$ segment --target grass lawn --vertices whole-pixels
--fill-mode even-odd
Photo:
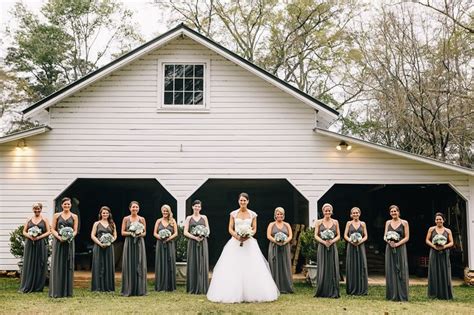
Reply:
[[[402,313],[421,314],[474,314],[474,288],[465,286],[454,287],[455,301],[445,301],[431,300],[426,297],[426,286],[416,286],[410,287],[410,302],[401,303],[384,301],[385,291],[384,286],[369,286],[369,296],[361,297],[351,297],[346,295],[344,286],[341,286],[341,299],[333,299],[313,298],[313,290],[310,286],[303,284],[295,284],[295,294],[280,296],[277,302],[265,303],[218,304],[207,301],[206,296],[186,295],[184,286],[179,284],[177,292],[167,293],[155,292],[150,281],[148,288],[148,295],[143,297],[124,297],[120,296],[118,287],[116,293],[92,293],[86,288],[75,288],[73,298],[50,299],[47,295],[47,287],[43,293],[22,294],[17,292],[20,280],[8,278],[0,278],[0,314],[49,314],[54,313],[68,314],[73,313],[88,314],[159,313],[163,312],[170,313],[260,313],[296,314],[301,313],[360,314],[374,313],[379,314],[398,314]]]

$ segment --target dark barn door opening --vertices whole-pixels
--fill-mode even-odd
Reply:
[[[202,213],[208,216],[211,231],[211,235],[209,239],[209,253],[210,265],[214,266],[217,261],[224,246],[230,238],[228,231],[229,214],[232,211],[239,208],[238,201],[238,195],[242,192],[248,193],[250,198],[249,209],[258,213],[257,224],[257,235],[255,236],[264,255],[267,256],[268,248],[268,241],[266,237],[266,232],[268,224],[273,221],[274,209],[279,206],[284,207],[286,214],[285,220],[291,224],[308,224],[308,202],[286,179],[210,179],[203,184],[186,202],[187,215],[193,214],[191,206],[193,200],[198,199],[203,202],[203,208]]]
[[[408,221],[410,229],[410,239],[407,246],[410,274],[421,276],[427,276],[427,264],[429,253],[429,248],[425,243],[425,239],[428,228],[434,224],[434,213],[439,212],[445,213],[446,219],[445,226],[452,230],[455,244],[455,248],[451,250],[452,274],[458,276],[462,276],[463,269],[467,262],[466,201],[447,184],[421,184],[417,185],[409,184],[374,185],[356,184],[335,184],[318,202],[318,217],[322,217],[321,206],[327,202],[334,206],[334,218],[339,220],[342,234],[346,223],[350,218],[350,209],[355,206],[361,208],[362,214],[361,219],[367,223],[369,239],[366,246],[369,274],[384,274],[384,263],[385,243],[383,239],[383,234],[385,222],[390,219],[388,207],[393,204],[399,205],[402,218]]]
[[[100,206],[108,206],[111,210],[114,221],[117,226],[118,239],[114,244],[116,268],[121,269],[122,248],[124,239],[120,234],[122,219],[129,214],[129,204],[133,199],[140,203],[139,215],[145,218],[147,225],[146,246],[148,267],[154,267],[154,252],[155,242],[152,232],[156,219],[161,216],[160,208],[164,204],[169,204],[173,210],[175,217],[177,202],[165,188],[155,179],[78,179],[55,199],[56,212],[61,211],[60,200],[66,196],[72,198],[72,211],[79,215],[79,233],[76,238],[76,269],[90,270],[91,251],[93,243],[90,237],[93,223],[97,220]]]

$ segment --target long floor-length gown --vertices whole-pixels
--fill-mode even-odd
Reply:
[[[123,250],[122,267],[122,283],[121,294],[124,296],[142,296],[147,294],[147,284],[146,280],[147,270],[147,266],[145,242],[143,237],[126,236]],[[131,223],[130,219],[127,219],[126,225],[127,231]]]
[[[450,257],[449,249],[439,251],[432,248],[430,251],[429,259],[428,274],[428,297],[446,300],[453,299],[452,285],[451,278],[451,270]],[[433,229],[431,239],[437,234],[436,229]],[[448,232],[446,230],[442,233],[448,240]]]
[[[319,242],[317,250],[317,287],[315,297],[340,298],[339,287],[339,261],[336,243],[332,244],[329,248],[325,246]],[[319,230],[320,235],[327,228],[321,223]],[[330,228],[336,236],[336,227],[334,223]]]
[[[165,242],[161,240],[157,240],[156,243],[155,266],[155,291],[172,291],[176,290],[176,254],[175,241],[173,240]],[[165,229],[169,230],[172,235],[174,232],[174,227],[170,224],[165,228],[161,221],[158,227],[158,231]]]
[[[406,244],[403,244],[396,248],[392,248],[389,244],[386,245],[385,258],[386,282],[386,299],[394,301],[408,301],[408,282],[409,276]],[[404,224],[400,224],[395,230],[389,223],[388,231],[395,231],[400,235],[400,239],[404,239],[405,234]]]
[[[93,251],[92,268],[92,276],[91,291],[98,291],[111,292],[115,291],[115,283],[114,252],[113,245],[108,246],[103,248],[98,245],[94,243]],[[114,234],[110,225],[105,228],[99,221],[97,228],[96,236],[99,241],[102,235],[108,233],[112,235]]]
[[[363,243],[356,246],[349,242],[347,243],[346,266],[346,293],[349,295],[367,295],[368,291],[368,282],[367,261],[366,257],[365,246]],[[362,237],[364,236],[362,224],[357,229],[350,223],[349,230],[349,236],[354,233],[359,233]]]
[[[44,288],[47,274],[47,260],[48,258],[47,237],[33,241],[27,238],[25,242],[24,253],[23,268],[21,278],[20,292],[26,293],[33,292],[42,292]],[[27,224],[27,230],[35,226],[42,230],[40,235],[46,232],[46,225],[44,220],[41,220],[38,224],[34,224],[30,219]]]
[[[232,237],[226,244],[214,269],[213,274],[207,295],[208,300],[215,302],[228,303],[253,302],[264,302],[273,301],[277,299],[279,295],[278,289],[271,275],[268,263],[261,252],[256,240],[252,237],[247,240],[240,247],[240,242]],[[247,227],[251,226],[252,220],[258,215],[254,212],[249,210],[252,218],[244,219],[236,218],[239,210],[235,210],[230,214],[234,217],[235,225],[235,229],[245,226]]]
[[[293,284],[291,268],[291,260],[290,245],[289,243],[281,246],[271,242],[269,244],[268,256],[268,260],[272,276],[281,294],[282,293],[293,293]],[[273,224],[271,233],[272,237],[275,237],[275,234],[279,232],[286,234],[288,237],[289,233],[286,225],[283,225],[282,229],[279,229],[276,224]]]
[[[205,238],[199,242],[192,239],[188,239],[187,248],[187,272],[186,289],[188,293],[195,294],[206,294],[209,287],[209,259],[207,238]],[[202,217],[196,222],[192,216],[189,222],[189,234],[194,227],[200,225],[205,226],[205,219]]]
[[[54,298],[63,297],[69,297],[73,295],[73,283],[74,265],[75,247],[74,238],[71,242],[67,241],[62,242],[54,238],[52,247],[53,247],[52,251],[51,268],[49,288],[49,296]],[[57,222],[57,232],[63,227],[69,227],[73,228],[74,222],[72,215],[66,220],[63,219],[62,215],[59,215]]]

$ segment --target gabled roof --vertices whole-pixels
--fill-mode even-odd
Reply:
[[[44,133],[51,130],[52,129],[48,126],[40,126],[27,130],[16,132],[3,137],[0,137],[0,144],[9,142],[33,136]]]
[[[350,136],[344,135],[324,129],[320,128],[313,128],[316,133],[331,137],[339,140],[343,140],[352,143],[354,143],[380,151],[381,151],[399,156],[413,160],[436,166],[472,176],[474,176],[474,170],[472,169],[447,163],[431,158],[412,153],[382,145],[355,138]]]
[[[26,116],[30,116],[39,110],[48,108],[61,100],[96,81],[123,66],[137,59],[152,50],[161,46],[180,35],[185,35],[200,43],[210,49],[250,71],[261,78],[295,97],[314,108],[320,112],[325,113],[330,117],[335,120],[339,114],[338,112],[322,102],[305,93],[263,69],[243,58],[183,24],[181,24],[135,49],[104,66],[96,70],[42,99],[34,104],[23,110],[23,112]]]

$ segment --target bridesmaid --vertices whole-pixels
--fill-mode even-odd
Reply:
[[[399,242],[391,241],[387,241],[385,256],[386,288],[386,299],[394,301],[408,301],[408,284],[409,278],[408,263],[406,245],[409,239],[409,226],[407,221],[400,218],[400,211],[397,205],[391,205],[389,209],[392,219],[387,221],[385,225],[385,234],[386,236],[388,231],[394,231],[398,233],[400,237]]]
[[[451,276],[451,268],[449,254],[449,249],[454,245],[452,233],[450,229],[444,227],[444,215],[439,212],[435,214],[435,223],[436,225],[429,228],[426,238],[426,244],[431,247],[429,258],[428,275],[428,297],[446,300],[453,299]],[[447,242],[445,245],[433,245],[433,238],[437,235],[442,235],[446,238]]]
[[[210,230],[207,216],[199,214],[202,208],[202,204],[200,200],[195,200],[192,204],[193,214],[187,217],[185,221],[184,234],[188,239],[187,246],[187,272],[186,289],[188,293],[195,294],[207,294],[209,283],[209,268],[208,245],[207,237],[199,237],[191,234],[192,229],[196,226],[200,225],[205,226]]]
[[[101,236],[107,233],[113,236],[112,242],[116,240],[117,236],[116,227],[111,214],[110,208],[106,206],[102,206],[99,211],[98,220],[94,223],[91,234],[91,238],[94,243],[92,265],[92,284],[91,289],[92,291],[113,292],[115,291],[115,281],[114,254],[113,245],[102,244],[100,240]]]
[[[346,285],[346,293],[349,295],[367,295],[368,291],[368,276],[366,255],[364,242],[368,239],[367,229],[365,222],[359,220],[362,211],[357,207],[353,207],[351,210],[351,216],[352,220],[347,222],[344,233],[344,238],[347,242],[346,267],[347,278]],[[362,236],[361,240],[352,242],[350,237],[354,233],[358,233]]]
[[[23,293],[36,292],[42,292],[46,281],[48,252],[47,242],[47,238],[51,233],[50,226],[47,219],[42,216],[42,203],[34,203],[33,208],[34,216],[29,219],[24,226],[23,234],[26,239],[24,250],[24,257],[23,268],[21,276],[21,283],[19,291]],[[36,226],[41,230],[39,235],[35,237],[28,234],[28,230]]]
[[[268,252],[268,260],[272,276],[281,294],[282,293],[293,293],[293,283],[292,281],[290,243],[293,236],[291,226],[286,222],[284,222],[285,214],[285,210],[281,207],[277,207],[274,212],[274,217],[275,221],[270,223],[267,228],[267,237],[270,242]],[[275,236],[279,232],[284,233],[288,238],[283,242],[278,242],[275,240]]]
[[[317,297],[340,298],[339,287],[339,261],[336,243],[340,238],[340,231],[338,221],[331,218],[333,211],[333,206],[327,203],[322,206],[323,219],[317,220],[315,224],[315,238],[318,243],[317,256],[318,269],[317,272],[317,289],[315,295]],[[332,230],[335,236],[332,240],[323,240],[320,234],[326,230]]]
[[[61,201],[62,212],[56,213],[54,214],[52,224],[52,233],[54,237],[52,248],[51,268],[49,290],[49,296],[54,298],[61,297],[70,297],[73,293],[73,284],[74,262],[75,248],[74,239],[71,241],[63,241],[59,233],[59,232],[62,227],[69,227],[73,228],[73,236],[77,236],[78,226],[78,219],[77,215],[71,212],[71,199],[65,196]]]
[[[172,291],[176,290],[176,249],[174,240],[178,235],[178,230],[176,222],[172,214],[170,206],[165,204],[161,207],[162,217],[156,221],[153,234],[157,240],[156,244],[155,267],[155,291]],[[159,231],[165,229],[169,230],[171,234],[168,238],[162,239],[159,234]]]
[[[142,296],[147,294],[147,281],[146,283],[147,269],[146,252],[144,238],[146,235],[146,222],[144,218],[138,215],[139,209],[140,207],[138,201],[132,201],[129,205],[130,215],[125,217],[122,222],[121,231],[121,235],[125,237],[125,241],[123,250],[122,269],[122,283],[121,294],[124,296]],[[135,222],[140,222],[144,227],[143,232],[134,235],[129,230],[130,225]]]

